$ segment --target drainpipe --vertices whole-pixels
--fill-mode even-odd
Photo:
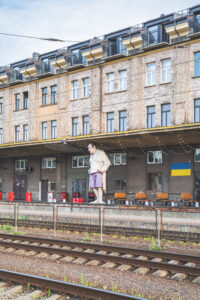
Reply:
[[[100,75],[99,80],[99,110],[100,118],[100,122],[99,127],[100,125],[100,129],[99,133],[101,133],[102,129],[102,67],[100,64],[99,66]]]

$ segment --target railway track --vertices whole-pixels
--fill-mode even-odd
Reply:
[[[18,250],[23,250],[23,255],[30,254],[47,259],[55,260],[60,263],[69,263],[90,265],[106,268],[114,268],[120,271],[128,271],[140,274],[150,274],[154,276],[165,277],[182,281],[183,280],[188,280],[193,283],[200,283],[200,256],[196,256],[154,251],[123,247],[72,241],[36,237],[20,235],[4,234],[0,234],[0,249],[4,251],[13,252],[13,253]]]
[[[87,287],[80,285],[67,282],[44,278],[45,277],[34,276],[22,273],[14,272],[0,269],[0,299],[10,299],[25,300],[36,299],[59,300],[63,299],[74,300],[98,299],[99,300],[121,300],[125,299],[146,300],[142,298],[127,295],[104,290],[91,287]]]
[[[157,231],[152,229],[127,227],[111,226],[103,226],[103,234],[120,234],[128,236],[154,237],[157,238]],[[195,242],[199,243],[200,239],[200,233],[188,232],[169,231],[161,230],[161,239],[171,240],[186,241]],[[55,225],[57,230],[63,230],[74,231],[100,233],[100,226],[93,224],[71,223],[63,222],[59,222]],[[18,227],[32,227],[39,228],[54,229],[54,224],[50,221],[45,221],[23,220],[17,220]],[[15,224],[14,219],[0,218],[0,225],[6,225],[8,224],[14,226]]]

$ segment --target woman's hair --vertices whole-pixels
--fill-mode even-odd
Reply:
[[[96,148],[96,144],[92,142],[91,141],[88,145],[88,146],[91,145],[93,149],[95,146]]]

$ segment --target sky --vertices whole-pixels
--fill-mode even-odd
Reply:
[[[166,14],[181,10],[195,5],[200,4],[198,0],[145,0],[0,0],[0,33],[7,33],[25,35],[47,38],[55,38],[76,41],[82,41],[133,25],[141,23],[160,16],[162,14]],[[0,66],[2,66],[31,57],[33,52],[43,53],[70,45],[70,43],[62,43],[23,38],[0,35]]]

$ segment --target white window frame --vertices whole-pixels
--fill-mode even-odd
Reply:
[[[120,70],[119,73],[119,91],[123,91],[127,90],[127,69],[123,70]]]
[[[57,124],[57,120],[52,120],[51,123],[51,137],[52,139],[56,139],[58,135],[57,134],[57,128],[58,130]]]
[[[163,159],[162,157],[163,155],[162,150],[154,150],[152,151],[147,151],[147,164],[157,164],[162,163]],[[160,152],[161,154],[161,161],[156,162],[156,153],[157,153]],[[151,153],[149,152],[153,153],[153,162],[151,162],[148,160],[149,156],[148,154]]]
[[[0,114],[3,114],[3,97],[0,97]]]
[[[0,128],[0,144],[3,144],[3,128]]]
[[[28,140],[29,142],[29,128],[28,124],[24,124],[23,127],[23,141],[27,142]],[[24,129],[27,128],[27,130]]]
[[[194,158],[195,162],[200,162],[200,158],[199,160],[196,160],[196,152],[199,152],[200,155],[200,148],[195,148],[194,154]]]
[[[127,163],[127,154],[125,153],[109,153],[108,156],[110,160],[111,164],[112,165],[116,165],[114,166],[119,165],[126,165]],[[119,155],[120,157],[120,162],[118,163],[116,163],[116,156]],[[126,159],[126,160],[123,164],[122,160],[122,156],[125,155]]]
[[[111,93],[114,92],[115,88],[114,84],[115,80],[114,76],[115,78],[115,76],[114,72],[111,72],[107,73],[107,93]]]
[[[156,63],[154,62],[150,63],[149,62],[146,66],[147,70],[147,86],[152,86],[156,84]],[[151,68],[151,66],[154,66],[154,68]]]
[[[15,170],[25,170],[27,168],[28,160],[24,159],[23,160],[21,159],[19,160],[15,160]],[[17,167],[17,164],[19,164],[19,167]]]
[[[55,169],[56,167],[56,157],[45,157],[47,158],[42,158],[42,169]]]
[[[89,166],[89,155],[84,155],[86,156],[72,156],[72,168],[88,168]],[[76,158],[77,160],[77,166],[73,166],[73,159]],[[83,166],[81,166],[80,167],[79,162],[82,158],[83,160]],[[88,164],[85,163],[86,158],[88,160]]]
[[[89,77],[84,78],[82,79],[83,85],[83,98],[86,98],[90,96],[90,81]],[[85,82],[88,80],[88,83]]]
[[[44,140],[48,139],[48,123],[49,122],[46,121],[42,122],[42,127],[41,125],[42,129],[42,140]],[[44,137],[43,133],[43,129],[47,129],[44,131],[46,132],[45,137]],[[44,124],[46,124],[46,127],[43,127]]]
[[[172,77],[171,70],[172,70],[171,63],[171,59],[169,58],[170,59],[166,59],[162,60],[161,78],[161,82],[164,83],[168,83],[172,81]],[[165,62],[170,62],[170,65],[169,65],[165,67],[163,66]],[[165,77],[165,81],[164,79]]]
[[[72,99],[75,100],[79,98],[79,81],[77,80],[73,80],[72,83]],[[75,86],[75,83],[77,83],[77,86]]]
[[[15,140],[16,144],[18,142],[20,142],[21,138],[21,132],[20,125],[16,125],[18,126],[15,126]],[[18,129],[20,130],[17,130]]]

